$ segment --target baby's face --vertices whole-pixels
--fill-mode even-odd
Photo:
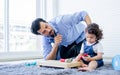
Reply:
[[[95,43],[97,39],[95,35],[93,34],[89,34],[87,31],[86,33],[86,38],[87,42],[91,44]]]

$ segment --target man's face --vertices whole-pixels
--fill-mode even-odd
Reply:
[[[47,24],[49,23],[41,22],[40,22],[39,26],[40,24],[40,28],[37,32],[44,36],[50,36],[54,35],[54,31],[52,27],[49,25]]]

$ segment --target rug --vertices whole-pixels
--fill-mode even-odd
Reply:
[[[102,67],[98,68],[95,70],[90,72],[88,71],[85,72],[79,71],[75,68],[69,69],[63,69],[57,68],[45,67],[33,66],[35,65],[31,66],[27,66],[23,64],[1,64],[0,67],[0,75],[120,75],[120,71],[117,71],[113,70],[111,63],[107,63]]]

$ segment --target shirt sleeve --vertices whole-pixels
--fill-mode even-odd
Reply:
[[[82,12],[77,12],[73,14],[61,15],[56,17],[49,21],[50,23],[55,24],[62,23],[68,25],[72,25],[70,24],[75,25],[79,23],[80,23],[80,22],[85,20],[85,16],[87,16],[89,14],[85,11],[80,11]]]
[[[81,47],[80,53],[84,53],[84,44],[82,44]]]
[[[45,60],[46,58],[46,57],[50,52],[52,48],[52,46],[48,39],[45,37],[43,37],[43,56]]]
[[[104,53],[103,51],[103,47],[101,43],[100,42],[98,43],[94,46],[93,47],[94,52],[97,53],[99,52]]]
[[[85,21],[85,17],[89,14],[85,11],[81,11],[81,12],[74,13],[72,17],[72,21],[77,24],[82,21]]]

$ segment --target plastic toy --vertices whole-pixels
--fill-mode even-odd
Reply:
[[[119,70],[120,72],[120,55],[117,55],[113,57],[112,60],[112,66],[114,70]]]
[[[65,62],[65,59],[60,59],[61,62]]]
[[[80,59],[83,59],[83,57],[87,57],[90,56],[86,53],[84,54],[82,55],[84,56],[80,56]]]
[[[36,66],[37,64],[37,62],[27,62],[26,61],[25,66]]]
[[[72,62],[73,58],[69,58],[67,59],[60,59],[61,62],[65,62],[69,63]]]

